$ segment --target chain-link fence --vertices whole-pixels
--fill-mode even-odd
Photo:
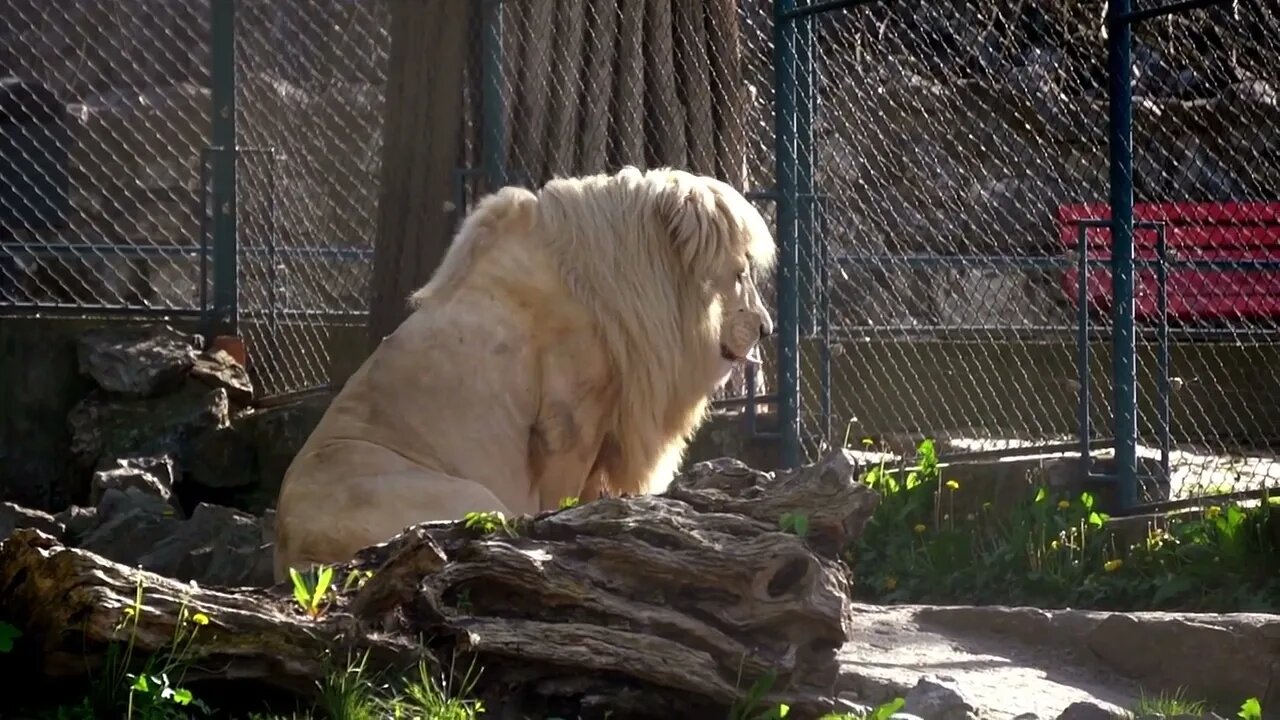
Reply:
[[[801,423],[808,457],[824,442],[856,444],[865,435],[907,448],[922,434],[933,435],[951,452],[1093,439],[1105,442],[1112,433],[1112,320],[1108,265],[1109,161],[1108,43],[1104,0],[1003,4],[978,0],[951,0],[921,4],[871,3],[798,20],[796,76],[815,66],[811,126],[797,129],[799,147],[812,134],[812,187],[818,210],[808,226],[800,219],[801,246],[816,247],[801,268],[801,323],[811,340],[801,348]],[[1280,138],[1276,79],[1280,77],[1280,9],[1258,0],[1148,20],[1136,25],[1132,54],[1137,270],[1135,297],[1140,471],[1162,480],[1161,449],[1168,454],[1174,496],[1280,480],[1280,468],[1268,456],[1280,425],[1271,397],[1280,390],[1275,329],[1280,272]],[[1248,272],[1177,266],[1191,258],[1255,262]],[[1157,266],[1154,221],[1162,221],[1172,258],[1162,269]],[[1088,231],[1088,282],[1081,294],[1079,240]],[[1166,277],[1167,323],[1160,321],[1159,277]]]
[[[61,120],[6,118],[6,154],[35,165],[42,183],[22,189],[11,177],[33,175],[10,163],[2,186],[34,205],[5,221],[1,264],[5,307],[143,312],[232,315],[248,345],[260,393],[272,395],[327,383],[335,326],[364,321],[379,188],[383,113],[391,27],[387,0],[322,0],[305,4],[252,0],[83,0],[65,3],[0,0],[8,24],[2,71],[47,94],[48,110]],[[500,156],[507,181],[536,186],[553,175],[612,171],[624,164],[679,166],[724,177],[757,199],[771,216],[772,154],[770,3],[765,0],[630,1],[622,0],[483,0],[470,33],[475,47],[464,104],[468,142],[458,170],[458,199],[475,200],[477,167],[494,154],[493,139],[481,137],[486,95],[497,89],[502,127]],[[31,105],[12,91],[5,104]],[[724,394],[742,394],[745,377]],[[229,153],[235,170],[218,169]],[[234,246],[234,263],[218,252]],[[485,51],[502,58],[490,66]]]
[[[194,2],[42,2],[38,0],[5,0],[0,7],[6,21],[0,46],[0,105],[3,214],[0,220],[0,296],[5,306],[58,307],[109,310],[142,307],[179,311],[198,309],[201,229],[199,160],[207,141],[208,110],[207,63],[199,48],[208,48],[208,14]]]
[[[385,66],[389,41],[385,2],[325,0],[303,4],[252,0],[79,0],[53,3],[34,0],[1,0],[0,9],[7,21],[0,47],[0,124],[0,191],[4,200],[0,228],[0,304],[9,309],[203,316],[209,314],[220,278],[228,286],[260,394],[269,395],[323,385],[329,381],[331,332],[345,324],[363,324],[376,209]],[[213,171],[221,152],[217,123],[230,127],[234,172],[221,178]],[[218,181],[234,185],[230,212],[214,207]],[[235,114],[212,112],[220,90],[234,99]],[[230,262],[218,256],[219,245],[235,249]],[[218,25],[218,7],[230,21]]]
[[[268,382],[268,391],[282,392],[327,384],[330,377],[330,356],[340,327],[363,325],[367,308],[381,174],[383,113],[390,38],[389,13],[386,0],[325,0],[303,3],[268,0],[236,0],[234,78],[239,153],[237,183],[238,289],[241,333],[255,353],[258,374]],[[363,335],[349,332],[359,346]]]
[[[1245,491],[1280,482],[1280,464],[1270,452],[1280,440],[1280,417],[1274,399],[1280,391],[1280,113],[1280,5],[1266,0],[1244,0],[1142,21],[1133,29],[1134,187],[1137,220],[1162,224],[1165,268],[1138,268],[1135,304],[1140,372],[1158,382],[1140,383],[1140,432],[1144,438],[1160,439],[1163,398],[1168,397],[1171,475],[1174,493],[1185,496]],[[1160,280],[1166,288],[1169,382],[1160,384]],[[1138,230],[1135,242],[1137,257],[1160,261],[1157,230]],[[1133,3],[1138,12],[1157,6],[1146,0]]]
[[[905,446],[927,433],[952,450],[1109,440],[1114,410],[1109,232],[1108,33],[1103,0],[1001,4],[984,0],[938,0],[922,4],[867,2],[824,12],[794,0],[486,0],[477,5],[465,94],[465,151],[457,169],[459,201],[465,205],[488,186],[474,181],[496,168],[504,180],[533,187],[553,176],[667,164],[721,176],[749,194],[802,262],[767,292],[780,317],[793,297],[799,324],[798,377],[770,351],[756,393],[799,392],[777,406],[797,408],[803,454],[870,436]],[[387,0],[320,0],[305,4],[252,0],[0,0],[8,25],[1,33],[0,144],[0,303],[8,307],[206,314],[227,286],[264,395],[326,384],[338,327],[363,323],[376,222],[391,19]],[[1280,205],[1280,10],[1263,0],[1234,3],[1135,23],[1132,57],[1136,272],[1137,410],[1143,468],[1160,477],[1166,455],[1175,494],[1256,484],[1277,473],[1266,455],[1280,426],[1276,347]],[[228,136],[237,144],[228,189],[224,146]],[[216,22],[218,4],[234,8],[231,24]],[[1155,264],[1162,236],[1168,262]],[[230,246],[235,262],[214,262]],[[724,395],[742,395],[740,377]]]

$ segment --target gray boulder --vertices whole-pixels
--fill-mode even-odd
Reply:
[[[151,325],[137,326],[112,324],[88,330],[80,335],[77,345],[77,355],[80,372],[92,378],[104,391],[121,397],[146,398],[173,391],[180,387],[196,359],[196,338],[178,332],[166,325]]]
[[[94,467],[104,458],[177,453],[181,458],[193,438],[202,430],[228,426],[230,408],[226,389],[211,389],[197,384],[190,385],[173,394],[140,400],[115,400],[94,392],[72,408],[68,416],[68,426],[71,436],[71,450],[83,467]]]

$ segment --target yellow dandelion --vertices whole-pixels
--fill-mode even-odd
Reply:
[[[1052,551],[1056,551],[1060,550],[1061,546],[1060,542],[1057,540],[1053,540],[1050,544],[1050,548]]]
[[[958,490],[960,486],[958,482],[954,480],[948,480],[945,484],[946,487],[951,490],[954,491]]]
[[[1119,559],[1113,559],[1104,563],[1103,569],[1107,572],[1114,572],[1120,568],[1123,564],[1123,561]]]
[[[1220,506],[1212,506],[1207,508],[1205,512],[1205,516],[1210,519],[1216,518],[1220,516],[1222,512]]]
[[[924,524],[918,524],[914,526],[914,532],[918,534],[923,534],[927,529]]]
[[[1058,509],[1063,510],[1067,510],[1070,506],[1070,502],[1066,499],[1059,501],[1057,505]]]
[[[201,626],[208,625],[210,620],[206,614],[197,611],[191,618],[191,622]]]
[[[891,591],[895,589],[898,582],[896,577],[892,576],[888,576],[884,582],[884,586],[885,590]]]

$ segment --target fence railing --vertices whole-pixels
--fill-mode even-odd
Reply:
[[[924,433],[940,438],[952,452],[1060,443],[1075,446],[1093,478],[1114,484],[1119,506],[1273,484],[1280,478],[1272,453],[1279,418],[1268,402],[1244,396],[1280,392],[1275,362],[1280,314],[1272,295],[1280,278],[1280,137],[1275,132],[1280,54],[1280,9],[1266,2],[1180,2],[1161,7],[1122,0],[1007,5],[971,0],[906,5],[876,1],[782,2],[778,2],[779,238],[797,249],[784,255],[779,277],[795,276],[796,303],[782,302],[779,389],[788,463],[810,458],[823,445],[870,437],[907,444]]]
[[[1275,483],[1280,473],[1270,454],[1280,429],[1280,280],[1280,9],[1265,0],[1187,0],[1164,7],[1127,0],[1000,4],[989,0],[940,0],[911,4],[854,0],[481,0],[473,29],[474,61],[465,71],[465,152],[456,171],[459,205],[501,182],[535,186],[551,176],[668,164],[721,176],[747,192],[774,226],[781,249],[778,275],[766,292],[778,316],[779,340],[753,384],[743,376],[721,399],[756,413],[760,399],[776,404],[785,464],[812,458],[823,446],[871,439],[902,447],[927,434],[953,452],[1057,444],[1073,447],[1089,471],[1117,487],[1121,504]],[[0,0],[6,19],[0,67],[15,78],[0,93],[0,306],[7,310],[187,314],[246,336],[262,393],[270,395],[327,384],[338,325],[363,323],[377,214],[391,12],[386,0],[318,0],[304,5],[263,0],[89,0],[77,3]]]

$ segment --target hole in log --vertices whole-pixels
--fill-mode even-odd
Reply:
[[[809,568],[809,563],[807,559],[798,557],[787,560],[774,574],[768,583],[766,589],[770,597],[777,598],[790,591],[807,576]]]

